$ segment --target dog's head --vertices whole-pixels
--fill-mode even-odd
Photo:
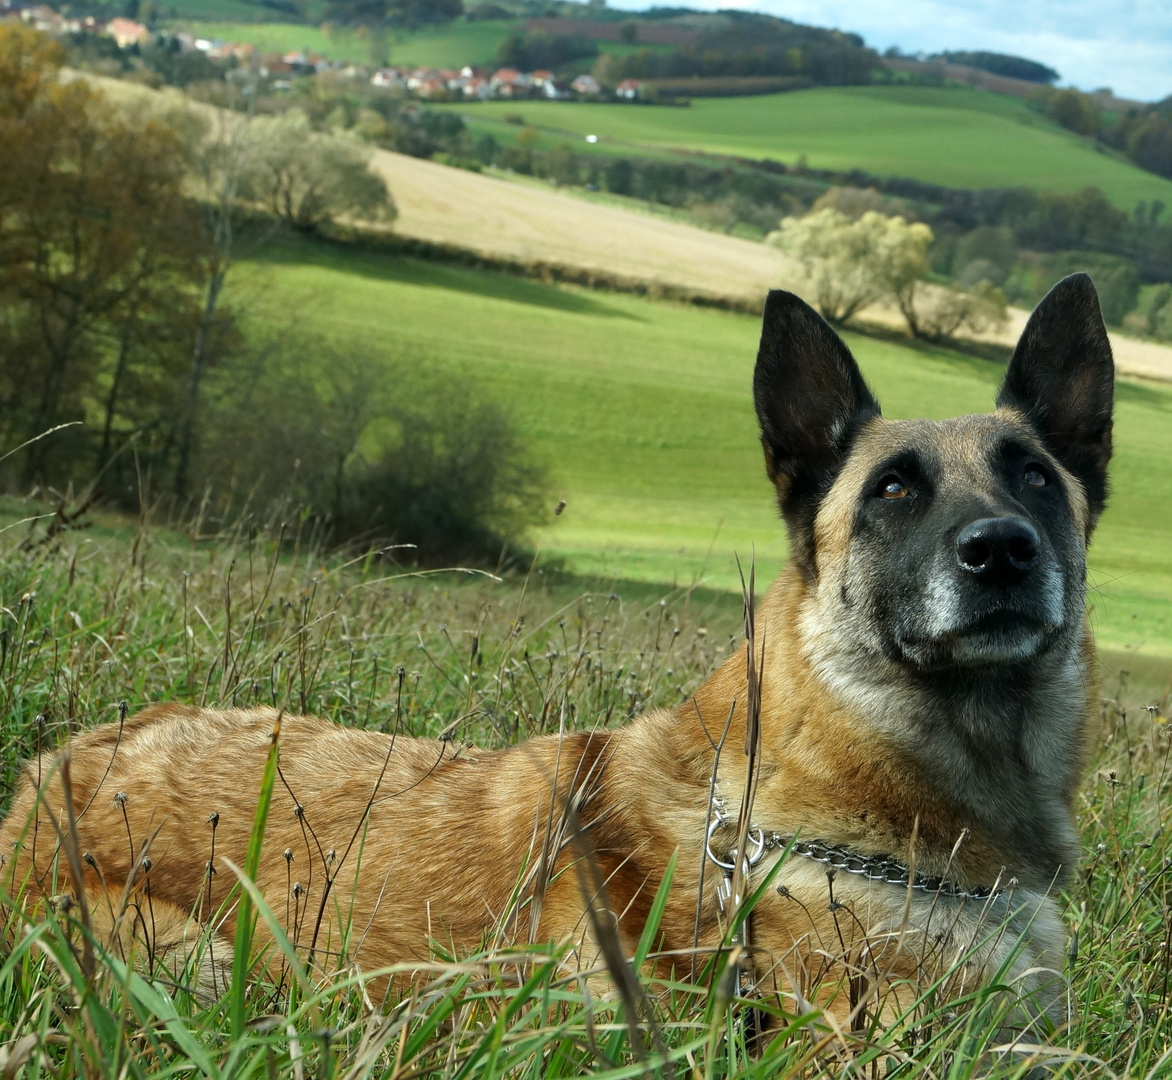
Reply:
[[[791,555],[809,582],[819,621],[833,620],[837,640],[923,670],[1023,662],[1082,633],[1086,544],[1105,503],[1112,428],[1113,362],[1094,287],[1084,274],[1060,282],[1034,310],[1013,356],[994,412],[942,421],[885,421],[844,341],[807,305],[792,293],[772,292],[767,301],[753,388],[768,471],[789,530]]]

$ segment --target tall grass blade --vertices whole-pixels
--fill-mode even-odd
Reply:
[[[255,921],[253,895],[247,890],[241,890],[237,914],[232,971],[232,984],[229,991],[230,1001],[231,1032],[235,1040],[241,1039],[245,1033],[247,986]],[[249,880],[254,880],[258,870],[266,825],[277,772],[279,741],[283,713],[279,713],[273,727],[243,873]]]

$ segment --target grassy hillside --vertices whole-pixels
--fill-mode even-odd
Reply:
[[[616,725],[645,708],[679,703],[737,640],[735,610],[701,593],[591,587],[538,574],[523,582],[389,575],[383,565],[341,564],[300,547],[296,558],[279,558],[272,534],[209,537],[195,545],[145,523],[116,531],[96,529],[21,551],[16,530],[0,536],[0,615],[7,647],[0,656],[0,811],[5,810],[19,761],[82,727],[117,718],[116,706],[168,700],[234,706],[261,704],[319,713],[357,728],[455,737],[495,748],[559,729]],[[162,967],[157,983],[130,976],[119,949],[82,951],[75,912],[62,904],[35,921],[0,914],[0,1048],[7,1056],[6,1077],[84,1076],[92,1080],[145,1080],[149,1077],[373,1078],[379,1080],[457,1076],[464,1080],[624,1078],[672,1073],[632,1050],[618,994],[592,992],[565,971],[575,962],[560,946],[546,963],[537,946],[503,953],[492,944],[471,963],[450,964],[442,938],[407,992],[398,981],[389,1003],[356,964],[334,964],[322,944],[312,979],[273,949],[249,955],[244,934],[215,957],[255,976],[205,997],[190,992],[191,978]],[[1006,1020],[996,998],[972,992],[963,1010],[931,993],[903,1016],[843,1032],[788,995],[770,1005],[772,1031],[749,1053],[739,1012],[713,1006],[712,979],[681,961],[672,974],[635,965],[675,1074],[712,1080],[789,1080],[842,1075],[847,1054],[858,1076],[1018,1078],[1044,1074],[1071,1078],[1167,1076],[1169,958],[1162,944],[1167,913],[1163,882],[1172,850],[1165,827],[1168,727],[1143,709],[1165,693],[1167,673],[1148,668],[1147,679],[1128,682],[1125,710],[1107,701],[1078,810],[1085,862],[1057,903],[1079,946],[1070,964],[1073,1025],[1042,1047],[1020,1043],[1006,1062]],[[297,848],[289,875],[303,882],[331,857]],[[128,914],[153,930],[158,902],[146,888]],[[277,919],[291,920],[275,892],[259,916],[284,946]],[[323,799],[309,798],[303,820],[322,840]],[[236,900],[230,868],[220,862],[216,896]],[[282,784],[275,789],[269,821],[291,810]],[[208,834],[215,798],[189,827]],[[307,933],[285,955],[305,960]],[[801,987],[816,1002],[817,974]],[[1120,688],[1107,668],[1104,696]],[[332,901],[345,917],[347,892]],[[700,853],[681,850],[680,868]]]
[[[333,59],[367,63],[371,62],[371,45],[366,33],[337,28],[328,33],[318,25],[282,22],[225,21],[195,20],[189,15],[174,25],[202,36],[249,43],[266,52],[304,51],[317,53]],[[390,40],[390,61],[398,65],[460,68],[464,64],[491,65],[499,47],[516,24],[502,19],[476,22],[457,22],[445,28],[393,35]]]
[[[292,310],[311,331],[390,357],[405,351],[460,378],[470,374],[512,408],[525,435],[554,469],[553,499],[567,499],[567,511],[537,534],[543,550],[575,571],[652,581],[735,586],[734,550],[744,559],[755,552],[762,578],[774,573],[784,559],[784,542],[762,469],[749,390],[759,324],[752,317],[549,287],[493,274],[290,243],[241,268],[235,287],[268,297],[255,317],[284,327]],[[1105,643],[1172,653],[1172,573],[1165,542],[1172,529],[1172,388],[1121,383],[1119,396],[1114,495],[1091,554],[1097,621]],[[853,336],[850,341],[890,417],[950,415],[989,408],[1003,371],[997,364]]]
[[[527,122],[579,136],[596,133],[603,142],[793,162],[803,153],[811,167],[841,170],[860,168],[878,175],[908,176],[945,185],[962,187],[1031,186],[1042,190],[1071,191],[1089,185],[1099,186],[1119,206],[1130,211],[1139,200],[1172,201],[1172,183],[1109,155],[1037,115],[1018,100],[971,90],[910,87],[816,88],[788,94],[740,98],[696,99],[689,108],[545,102],[489,102],[464,110],[472,121],[481,116],[498,119],[506,113],[522,111]]]

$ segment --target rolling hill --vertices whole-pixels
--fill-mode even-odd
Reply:
[[[1172,204],[1172,181],[1152,175],[1045,120],[1018,100],[965,88],[875,87],[822,88],[756,97],[696,99],[686,108],[555,102],[488,102],[460,109],[473,125],[480,118],[499,120],[507,113],[522,113],[526,122],[579,139],[596,134],[599,148],[614,153],[646,148],[780,161],[793,166],[803,154],[811,168],[846,171],[857,168],[876,175],[912,177],[941,185],[972,188],[1028,186],[1065,193],[1091,185],[1100,187],[1117,206],[1130,211],[1138,201],[1156,199]]]
[[[238,21],[216,17],[196,21],[188,16],[167,24],[205,37],[252,44],[262,51],[281,53],[296,51],[319,54],[332,59],[368,64],[372,61],[372,43],[366,31],[341,28],[326,29],[321,25],[273,21]],[[441,29],[425,28],[413,33],[402,31],[391,34],[388,45],[391,62],[404,66],[459,67],[465,64],[491,65],[497,49],[516,24],[506,20],[487,20],[474,22],[458,22]]]
[[[372,164],[385,178],[401,211],[394,232],[412,238],[470,249],[492,257],[583,267],[702,294],[712,294],[757,304],[769,288],[804,289],[800,268],[764,244],[708,231],[651,213],[644,202],[574,190],[554,190],[542,181],[493,173],[479,174],[385,151],[375,151]],[[1112,333],[1117,367],[1130,374],[1172,382],[1172,348]],[[1014,308],[1006,330],[984,335],[984,340],[1012,346],[1024,325],[1027,312]],[[862,313],[867,321],[903,327],[897,312],[875,306]]]
[[[749,390],[759,328],[756,317],[530,282],[493,273],[353,251],[345,246],[288,241],[263,249],[240,270],[233,288],[241,298],[264,296],[253,307],[253,329],[289,331],[290,311],[298,325],[382,364],[406,355],[455,379],[475,378],[487,394],[506,403],[538,455],[552,466],[551,500],[566,499],[566,511],[536,533],[541,549],[574,571],[626,579],[737,588],[733,553],[756,557],[762,580],[777,569],[785,555],[782,533],[762,467]],[[1120,383],[1112,502],[1092,549],[1095,619],[1104,643],[1172,654],[1172,572],[1166,556],[1166,539],[1172,528],[1172,387]],[[849,340],[890,417],[944,416],[990,408],[1003,368],[951,352],[850,335]]]

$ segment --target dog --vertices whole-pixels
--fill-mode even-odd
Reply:
[[[346,728],[316,717],[162,704],[83,733],[28,765],[0,833],[0,892],[30,912],[43,899],[83,906],[97,935],[124,950],[152,935],[154,957],[190,964],[193,940],[209,928],[222,960],[204,965],[203,986],[219,986],[236,908],[225,902],[246,859],[270,747],[279,765],[254,884],[294,946],[320,970],[423,970],[437,956],[467,956],[487,947],[561,943],[565,960],[593,971],[616,945],[631,958],[675,856],[650,967],[688,969],[724,957],[742,995],[823,1008],[840,1025],[903,1008],[929,985],[956,993],[996,980],[1028,1003],[1028,1015],[1063,1023],[1065,934],[1053,892],[1069,880],[1080,856],[1074,806],[1097,698],[1093,646],[1085,611],[1086,547],[1106,502],[1115,376],[1110,347],[1090,278],[1077,274],[1058,283],[1030,316],[991,413],[940,421],[886,421],[845,343],[800,297],[778,290],[767,296],[753,390],[765,461],[788,531],[790,560],[749,622],[747,642],[676,709],[649,712],[618,729],[567,732],[492,751]]]

